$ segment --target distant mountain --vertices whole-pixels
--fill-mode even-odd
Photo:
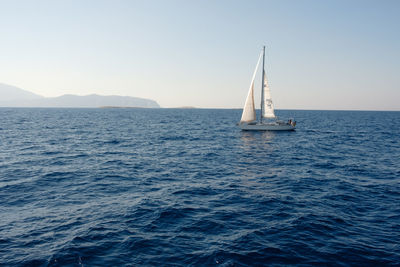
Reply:
[[[85,96],[69,95],[65,95],[58,97],[47,98],[34,94],[30,92],[10,85],[0,84],[0,106],[5,107],[77,107],[94,108],[106,106],[121,107],[130,107],[153,108],[158,108],[160,107],[156,101],[148,99],[125,96],[118,96],[114,95],[110,96],[103,96],[94,94]]]
[[[33,93],[14,86],[9,85],[1,83],[0,84],[0,103],[2,102],[9,101],[30,100],[44,98],[41,96]]]
[[[125,96],[104,96],[94,94],[90,95],[83,96],[71,95],[64,95],[59,97],[38,99],[29,101],[28,105],[34,107],[77,107],[94,108],[106,106],[127,107],[157,108],[161,107],[156,102],[152,100],[133,97]]]

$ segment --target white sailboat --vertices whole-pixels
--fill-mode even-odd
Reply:
[[[264,65],[265,61],[265,45],[260,55],[252,78],[249,90],[243,110],[241,119],[238,125],[243,130],[270,131],[281,131],[294,130],[297,122],[290,120],[286,122],[278,120],[274,112],[274,108],[268,83],[265,73]],[[262,80],[261,103],[261,115],[259,121],[256,120],[256,114],[254,100],[254,84],[255,78],[261,58],[262,55],[262,66],[263,64],[262,73]]]

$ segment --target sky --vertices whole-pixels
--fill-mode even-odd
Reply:
[[[244,103],[255,66],[262,46],[266,46],[266,71],[275,108],[282,109],[400,110],[400,1],[338,0],[276,0],[272,1],[202,0],[137,1],[133,0],[56,0],[46,1],[0,0],[0,82],[16,86],[47,97],[53,97],[68,94],[86,95],[91,94],[136,96],[155,100],[163,107],[192,106],[206,108],[241,108]],[[259,91],[255,97],[259,104]]]

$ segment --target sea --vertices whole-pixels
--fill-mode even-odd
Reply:
[[[0,266],[285,266],[289,265],[310,266],[400,266],[400,112],[277,110],[277,115],[283,119],[294,118],[297,122],[297,130],[288,132],[245,132],[236,127],[242,112],[238,109],[117,109],[0,108]]]

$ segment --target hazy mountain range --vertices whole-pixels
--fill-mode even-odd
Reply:
[[[92,108],[108,106],[109,107],[129,107],[152,108],[158,108],[160,107],[156,101],[149,99],[139,98],[127,96],[118,96],[114,95],[110,96],[105,96],[93,94],[84,96],[72,95],[64,95],[57,97],[53,97],[47,98],[17,87],[1,83],[0,84],[0,107],[83,107]]]

